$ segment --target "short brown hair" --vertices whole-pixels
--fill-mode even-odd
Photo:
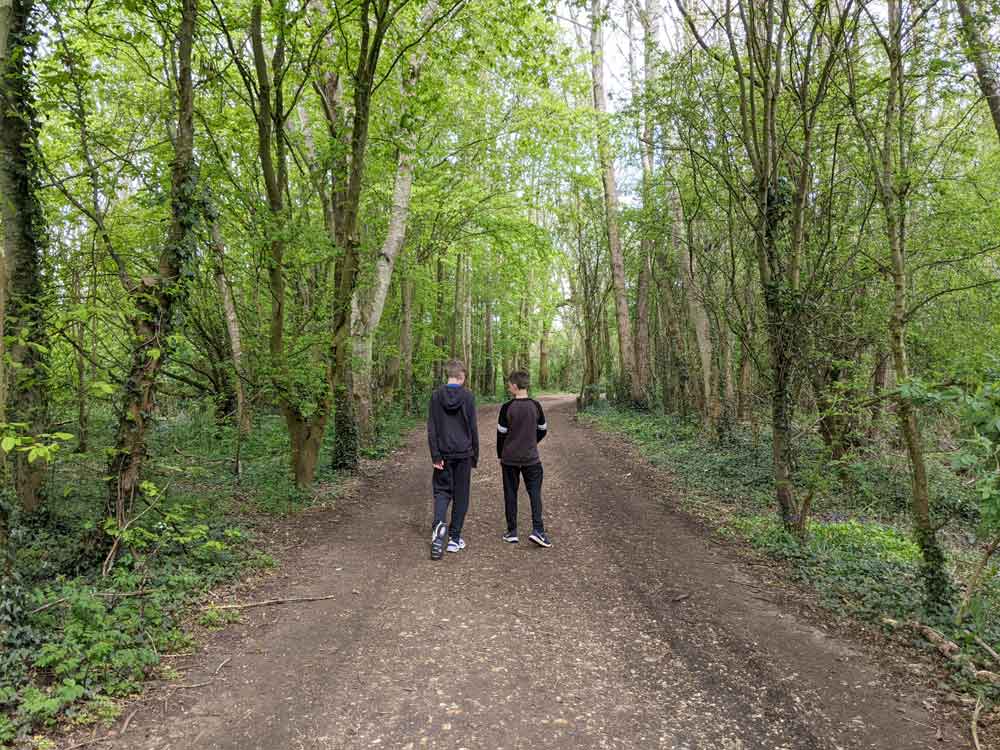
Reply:
[[[524,371],[519,370],[511,373],[508,378],[508,382],[519,389],[524,390],[528,389],[530,382],[530,375]]]
[[[467,375],[467,370],[465,365],[461,360],[455,359],[450,359],[445,365],[445,371],[448,378],[458,379],[460,376],[463,377]]]

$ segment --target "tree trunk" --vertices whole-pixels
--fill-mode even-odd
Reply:
[[[627,381],[629,392],[634,402],[641,403],[643,396],[636,370],[636,365],[627,295],[623,253],[620,235],[618,211],[618,197],[613,158],[606,128],[607,99],[604,84],[604,63],[602,21],[604,13],[600,0],[591,0],[591,39],[593,105],[598,114],[597,135],[598,157],[604,191],[606,228],[610,254],[619,347],[619,362],[622,378]]]
[[[974,0],[955,0],[961,18],[962,32],[967,55],[974,65],[980,89],[987,102],[996,134],[1000,140],[1000,81],[989,57],[989,49],[981,31],[980,22],[973,11],[971,4]],[[984,15],[989,11],[983,11]]]
[[[415,282],[411,275],[405,274],[400,284],[401,292],[401,314],[402,312],[400,343],[401,393],[403,404],[404,414],[411,415],[413,407],[413,354],[414,350],[413,341],[413,302]]]
[[[888,31],[885,49],[888,57],[889,77],[880,149],[864,127],[871,165],[877,175],[876,184],[884,212],[894,293],[889,319],[890,348],[897,383],[904,383],[910,378],[906,342],[907,304],[906,234],[909,143],[904,124],[904,109],[906,105],[903,48],[904,23],[900,0],[888,0]],[[937,538],[930,512],[930,495],[919,418],[911,401],[898,392],[895,400],[900,432],[907,451],[911,475],[911,513],[916,540],[923,557],[922,574],[927,600],[932,607],[948,608],[951,588],[945,565],[945,556]]]
[[[88,450],[89,418],[87,383],[87,363],[84,355],[86,342],[86,320],[77,317],[72,324],[72,332],[75,339],[74,351],[74,360],[76,381],[75,385],[77,408],[77,439],[76,452],[84,453]],[[80,270],[74,267],[72,274],[71,301],[77,307],[82,304],[82,289]]]
[[[648,227],[642,231],[640,267],[637,291],[635,352],[636,375],[638,379],[637,388],[641,391],[644,404],[650,397],[650,379],[651,375],[649,318],[650,312],[650,291],[652,284],[652,265],[655,252],[655,241],[651,232],[655,213],[653,184],[654,176],[654,152],[653,147],[654,127],[651,86],[656,74],[655,63],[657,48],[655,25],[660,12],[659,0],[646,0],[645,5],[638,13],[643,32],[643,61],[642,120],[640,136],[640,146],[642,166],[642,203],[644,219]]]
[[[397,257],[402,249],[406,234],[412,190],[417,141],[415,95],[421,71],[427,57],[426,44],[423,49],[408,56],[404,65],[401,86],[402,103],[398,126],[397,162],[388,230],[375,261],[372,283],[355,289],[353,302],[352,331],[355,372],[352,377],[355,413],[360,444],[365,447],[372,446],[375,436],[374,413],[372,401],[372,340],[380,322]],[[438,0],[432,0],[424,6],[420,21],[420,30],[425,32],[431,23],[438,8]]]
[[[434,384],[441,383],[444,379],[444,361],[443,353],[446,341],[444,336],[445,324],[444,295],[444,260],[439,254],[436,265],[435,329],[434,342],[435,348],[434,371]]]
[[[246,396],[241,330],[231,287],[224,271],[225,247],[217,217],[212,217],[211,237],[214,260],[214,276],[222,305],[224,318],[227,330],[234,373],[233,379],[237,410],[237,426],[241,435],[248,436],[252,428],[252,416]]]
[[[184,301],[186,292],[182,277],[185,267],[194,260],[195,224],[198,214],[197,177],[194,159],[194,94],[191,63],[197,13],[197,0],[183,0],[181,21],[177,37],[178,78],[176,96],[178,119],[174,141],[174,158],[171,187],[171,221],[164,247],[160,255],[157,275],[143,278],[133,286],[132,295],[137,314],[131,322],[134,344],[129,372],[125,382],[115,448],[109,466],[110,484],[109,493],[118,528],[122,529],[131,517],[133,505],[138,494],[146,451],[146,434],[156,408],[156,392],[158,375],[170,351],[174,308]],[[104,572],[108,572],[114,556],[109,556]]]
[[[701,290],[697,278],[697,272],[692,247],[694,240],[693,224],[685,219],[679,199],[674,195],[673,240],[689,314],[694,331],[700,368],[700,390],[703,422],[707,425],[715,424],[719,413],[719,402],[718,395],[713,385],[713,348],[710,323]],[[687,227],[687,237],[685,242],[680,233],[682,225]]]
[[[484,394],[492,397],[496,390],[496,373],[495,362],[492,300],[487,298],[485,305],[484,320],[484,358],[482,379],[483,383],[482,390]]]
[[[519,308],[519,317],[516,329],[517,333],[518,349],[514,367],[530,374],[531,368],[531,356],[530,351],[531,347],[530,332],[530,310],[528,300],[531,294],[530,282],[522,297]]]
[[[28,424],[27,434],[30,438],[46,430],[48,403],[45,318],[45,301],[42,280],[42,246],[45,235],[44,217],[38,195],[39,182],[34,148],[37,130],[29,67],[33,58],[35,33],[32,0],[9,0],[0,7],[0,97],[0,215],[2,219],[6,284],[3,317],[6,335],[13,341],[7,354],[13,366],[8,375],[6,420]],[[41,489],[46,466],[42,459],[28,463],[26,453],[18,452],[13,461],[15,491],[23,509],[29,513],[41,504]]]
[[[549,357],[548,342],[550,330],[550,325],[549,321],[544,321],[542,328],[542,333],[539,342],[539,357],[538,388],[544,390],[548,388],[549,384]]]

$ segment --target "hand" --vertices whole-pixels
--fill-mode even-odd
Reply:
[[[443,470],[445,466],[445,464],[444,459],[440,461],[435,463],[433,463],[433,468],[439,470]]]

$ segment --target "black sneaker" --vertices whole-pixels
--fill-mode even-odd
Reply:
[[[433,531],[429,557],[433,560],[440,560],[443,556],[445,541],[447,534],[447,526],[442,522],[438,522]]]
[[[544,531],[534,530],[529,537],[529,540],[541,547],[547,548],[552,546],[552,542]]]
[[[519,543],[519,538],[516,530],[506,532],[502,537],[502,541],[509,543]]]

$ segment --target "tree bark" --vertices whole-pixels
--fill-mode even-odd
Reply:
[[[694,230],[691,222],[684,218],[679,198],[673,196],[674,211],[672,239],[678,260],[681,281],[683,286],[689,315],[694,330],[700,368],[700,391],[703,421],[707,425],[713,425],[719,416],[719,402],[718,395],[713,385],[713,346],[711,336],[711,327],[702,292],[697,279],[697,271],[692,247],[694,240]],[[686,227],[686,240],[681,234],[681,227]]]
[[[196,239],[194,231],[198,213],[197,177],[194,159],[194,91],[192,77],[192,54],[198,9],[196,0],[183,0],[180,24],[176,40],[178,67],[176,99],[178,118],[174,140],[174,157],[171,185],[171,220],[165,244],[160,254],[158,271],[155,276],[143,277],[131,292],[137,313],[131,322],[134,343],[129,371],[125,384],[114,452],[109,465],[110,486],[109,493],[118,528],[123,528],[131,517],[133,504],[139,492],[146,450],[146,435],[156,408],[156,393],[158,376],[171,349],[174,310],[186,298],[186,288],[181,278],[185,267],[193,261]],[[109,555],[104,572],[108,573],[113,557]]]
[[[975,67],[979,87],[987,103],[998,139],[1000,139],[1000,80],[989,56],[989,51],[977,18],[971,5],[974,0],[955,0],[961,19],[962,32],[967,55]]]
[[[628,382],[629,392],[634,402],[641,403],[643,396],[636,370],[636,364],[627,294],[623,253],[620,234],[618,211],[618,195],[612,154],[605,121],[608,108],[604,82],[603,21],[604,11],[601,0],[591,0],[591,62],[593,105],[598,114],[597,135],[597,152],[604,193],[606,229],[610,253],[619,349],[619,363],[622,377]]]
[[[547,320],[543,323],[541,336],[539,342],[539,355],[538,388],[544,390],[548,388],[549,384],[549,348],[548,348],[550,328],[550,324]]]
[[[283,228],[287,219],[284,197],[288,189],[288,178],[284,102],[281,82],[285,65],[285,20],[283,10],[277,20],[278,32],[270,67],[264,49],[262,22],[262,0],[255,0],[251,10],[250,35],[257,89],[248,91],[256,101],[256,114],[258,153],[269,211],[274,225],[269,243],[269,265],[268,274],[271,308],[269,327],[269,353],[274,380],[290,441],[292,474],[297,487],[303,489],[312,483],[323,434],[331,406],[331,397],[319,398],[315,412],[307,417],[303,414],[287,386],[287,367],[284,348],[286,284],[284,263],[285,243]]]
[[[402,101],[398,129],[397,163],[388,230],[375,261],[373,277],[369,285],[359,287],[354,291],[352,322],[353,363],[356,369],[352,377],[354,404],[360,444],[366,447],[372,445],[375,436],[374,409],[372,401],[372,339],[381,319],[396,260],[404,244],[410,207],[417,144],[415,96],[422,68],[427,58],[426,46],[408,55],[404,65],[401,86]],[[422,33],[428,30],[438,7],[438,0],[431,0],[423,8],[418,28]]]
[[[414,350],[413,341],[413,302],[415,282],[411,275],[406,274],[400,283],[401,293],[401,314],[402,312],[400,343],[401,391],[401,396],[403,403],[404,414],[411,415],[413,407],[413,354]]]
[[[222,306],[230,347],[230,354],[234,370],[234,387],[237,404],[237,426],[242,436],[248,436],[252,428],[252,416],[246,394],[241,331],[231,286],[225,274],[224,264],[225,256],[225,244],[222,237],[218,219],[212,221],[211,240],[214,262],[214,275]]]
[[[462,311],[462,331],[461,335],[462,343],[462,358],[466,368],[467,378],[470,384],[474,382],[475,370],[472,351],[473,346],[472,335],[473,279],[471,257],[465,255],[465,267],[463,275],[463,298],[461,303]]]
[[[47,359],[44,353],[47,340],[44,315],[46,305],[42,280],[42,254],[45,235],[45,224],[38,192],[39,181],[36,158],[34,152],[37,130],[29,67],[33,58],[35,28],[32,0],[10,0],[0,6],[0,109],[0,213],[3,229],[4,290],[0,318],[12,343],[7,354],[12,364],[6,385],[6,420],[26,424],[28,438],[45,432],[48,416]],[[46,464],[41,458],[29,463],[25,453],[19,452],[12,458],[15,492],[23,509],[29,513],[40,506],[42,485]]]
[[[908,211],[910,130],[905,124],[906,106],[904,64],[904,16],[900,0],[888,0],[888,29],[883,46],[888,59],[888,81],[880,139],[857,108],[853,70],[848,69],[853,112],[863,137],[884,215],[893,288],[893,298],[888,321],[890,350],[897,382],[904,383],[910,378],[906,338],[907,309],[906,224]],[[930,511],[930,497],[920,424],[916,410],[909,399],[897,392],[895,403],[900,433],[907,451],[911,477],[911,514],[916,540],[922,554],[922,576],[928,603],[933,607],[948,608],[951,588],[946,569],[944,553],[937,538]]]
[[[637,290],[635,357],[636,375],[638,379],[637,388],[642,394],[643,403],[648,402],[651,376],[649,315],[650,311],[650,292],[652,284],[652,265],[655,252],[655,242],[652,232],[655,211],[653,183],[654,177],[654,153],[653,149],[654,121],[651,104],[652,96],[651,86],[656,74],[655,63],[657,48],[655,25],[660,13],[659,0],[646,0],[645,5],[639,11],[639,18],[643,33],[643,84],[641,93],[635,85],[636,93],[642,96],[641,114],[640,147],[642,167],[642,201],[645,227],[642,233],[640,267]]]
[[[484,356],[482,376],[482,390],[485,395],[494,396],[496,389],[496,376],[493,322],[493,310],[492,299],[488,298],[485,303],[484,320]]]
[[[77,408],[77,444],[75,450],[79,453],[85,453],[88,448],[89,424],[89,417],[87,383],[87,363],[84,355],[86,343],[86,329],[87,325],[84,319],[78,318],[72,322],[72,332],[75,339],[74,366],[76,380],[75,384]],[[82,304],[81,274],[78,268],[74,268],[72,272],[71,302],[76,306]]]

